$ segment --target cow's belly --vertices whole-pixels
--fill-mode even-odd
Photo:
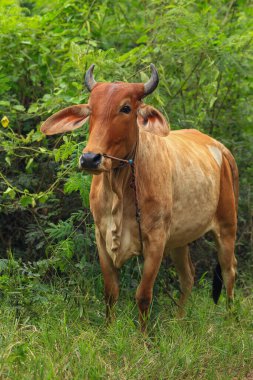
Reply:
[[[166,245],[167,248],[171,249],[184,246],[193,241],[199,238],[212,229],[213,221],[213,213],[211,213],[208,219],[199,220],[199,223],[195,223],[194,214],[192,220],[188,220],[185,224],[174,223],[171,227],[169,238]]]
[[[169,237],[167,244],[168,248],[173,248],[185,245],[195,240],[203,235],[212,228],[213,223],[219,199],[219,179],[215,180],[213,176],[213,180],[203,182],[203,186],[198,187],[194,186],[190,187],[186,186],[187,191],[179,195],[178,201],[175,201],[172,208],[172,214]]]

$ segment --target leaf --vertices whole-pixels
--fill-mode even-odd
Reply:
[[[33,143],[35,141],[40,141],[45,138],[45,136],[42,132],[38,131],[37,131],[32,135],[32,139]]]
[[[43,147],[39,147],[39,151],[42,153],[47,153],[47,149]]]
[[[11,165],[11,161],[9,156],[7,156],[6,155],[5,160],[10,168]]]
[[[146,35],[141,36],[139,39],[138,38],[136,42],[137,44],[146,43],[148,40],[148,36]]]
[[[28,171],[32,164],[34,160],[32,157],[28,160],[28,163],[26,165],[26,171]]]
[[[16,193],[14,189],[10,187],[9,187],[4,191],[3,195],[7,195],[8,196],[12,199],[15,199]]]
[[[16,105],[12,106],[12,108],[18,111],[23,112],[25,111],[25,107],[22,105]]]
[[[37,103],[33,103],[29,108],[27,112],[28,112],[28,114],[36,113],[38,111],[39,107]]]
[[[0,106],[8,106],[6,107],[10,106],[10,102],[8,101],[1,100],[0,102]]]
[[[61,256],[65,256],[67,259],[71,259],[74,253],[74,244],[73,240],[72,240],[68,238],[68,239],[62,241],[59,246],[60,250]]]
[[[76,173],[72,175],[68,178],[68,179],[64,186],[64,190],[65,194],[69,194],[75,191],[79,191],[80,194],[82,198],[84,206],[88,208],[89,206],[89,198],[90,180],[90,176],[84,175],[81,173]]]
[[[48,199],[48,195],[46,194],[41,194],[43,195],[39,195],[38,199],[41,204],[42,202],[42,204],[46,202]]]
[[[54,149],[55,161],[58,162],[61,160],[63,161],[65,160],[75,151],[76,147],[76,143],[72,142],[67,140],[67,136],[64,136],[63,138],[65,142],[65,143],[61,145],[59,149],[55,150]]]
[[[209,108],[212,108],[217,99],[217,96],[212,96],[210,101],[209,104]]]
[[[73,231],[73,222],[71,221],[63,221],[61,220],[57,223],[59,224],[49,223],[49,225],[50,227],[46,229],[46,233],[48,233],[51,238],[55,240],[61,240],[69,237],[69,236]]]
[[[29,195],[22,195],[20,199],[20,202],[21,206],[26,207],[29,205],[32,205],[33,203],[33,198]]]

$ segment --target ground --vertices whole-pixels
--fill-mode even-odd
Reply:
[[[117,309],[117,317],[111,325],[107,326],[104,321],[104,309],[102,294],[95,295],[89,287],[81,292],[70,290],[69,295],[56,285],[44,288],[44,293],[40,290],[40,297],[32,303],[24,303],[18,307],[6,301],[2,303],[0,314],[1,318],[0,335],[0,379],[61,379],[118,379],[153,379],[211,379],[227,380],[252,379],[253,371],[253,295],[245,296],[242,290],[238,290],[234,306],[231,312],[226,311],[225,300],[223,295],[218,306],[213,305],[210,295],[211,284],[205,280],[199,287],[195,288],[187,309],[186,317],[180,321],[175,317],[176,307],[168,296],[158,289],[153,303],[148,336],[144,336],[138,331],[137,310],[132,295],[127,289],[123,290]]]

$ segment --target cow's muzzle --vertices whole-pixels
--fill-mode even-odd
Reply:
[[[103,155],[90,152],[89,152],[82,154],[79,160],[80,168],[88,171],[97,170],[100,164],[102,159],[102,156]]]

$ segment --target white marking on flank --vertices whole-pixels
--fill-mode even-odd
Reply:
[[[212,154],[214,158],[219,166],[220,167],[221,167],[222,161],[222,154],[219,148],[215,146],[211,145],[208,145],[208,148],[209,150]]]

